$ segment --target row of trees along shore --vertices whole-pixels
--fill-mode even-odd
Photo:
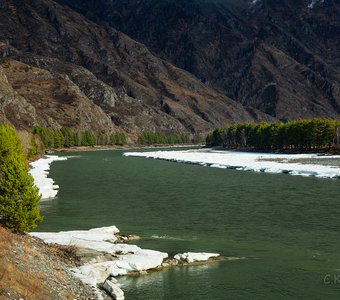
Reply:
[[[62,128],[57,130],[53,130],[42,127],[36,127],[32,130],[34,134],[38,135],[46,148],[59,148],[77,146],[113,145],[125,145],[127,142],[127,138],[124,132],[102,133],[98,133],[91,131],[75,131],[69,128]],[[138,136],[137,143],[140,145],[162,145],[185,144],[193,143],[196,144],[200,143],[200,144],[204,143],[204,137],[200,134],[190,135],[186,133],[180,134],[164,134],[159,132],[147,131],[143,131]],[[34,145],[32,145],[32,149],[34,149]]]
[[[235,124],[228,127],[221,128],[217,128],[206,137],[206,146],[221,146],[226,148],[235,149],[273,150],[286,151],[312,151],[321,150],[340,149],[340,121],[321,119],[305,119],[290,121],[286,123],[263,123],[255,124],[245,123]]]
[[[184,134],[178,135],[174,134],[166,135],[159,132],[145,131],[141,133],[140,133],[137,140],[138,144],[143,145],[147,145],[168,144],[185,144],[189,143],[190,139],[188,134]]]
[[[204,143],[204,137],[200,134],[199,133],[192,135],[187,134],[189,133],[175,134],[164,134],[159,132],[145,131],[141,133],[140,133],[137,140],[138,144],[143,145],[162,145],[185,144],[200,144]]]
[[[63,128],[56,130],[52,130],[47,128],[41,127],[36,127],[33,129],[33,133],[39,136],[43,143],[46,148],[58,148],[78,146],[84,146],[107,145],[125,145],[127,142],[127,138],[124,132],[101,133],[97,133],[92,131],[76,131],[69,128]]]

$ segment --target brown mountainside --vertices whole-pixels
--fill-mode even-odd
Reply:
[[[160,130],[164,132],[203,132],[232,122],[264,120],[272,118],[256,109],[245,107],[205,84],[189,73],[155,56],[142,44],[135,41],[113,28],[96,24],[77,13],[50,0],[0,0],[0,54],[1,60],[0,85],[4,87],[0,89],[1,117],[18,127],[25,128],[38,124],[55,128],[62,126],[68,126],[80,129],[92,129],[97,131],[121,129],[131,133],[143,130]]]
[[[208,86],[215,88],[230,98],[248,107],[256,108],[281,120],[319,116],[324,117],[339,118],[340,110],[340,2],[333,0],[303,0],[299,1],[287,0],[278,1],[274,0],[144,0],[137,1],[131,0],[123,1],[119,0],[56,0],[77,10],[98,23],[105,22],[146,45],[154,53],[193,74]]]

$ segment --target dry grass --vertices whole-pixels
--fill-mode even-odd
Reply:
[[[80,281],[74,278],[68,268],[77,264],[76,247],[66,247],[50,246],[39,240],[25,234],[14,234],[0,226],[0,299],[12,300],[25,299],[23,300],[68,299],[95,299],[91,288],[83,285]]]
[[[78,265],[76,266],[80,265],[80,259],[78,255],[77,254],[77,250],[78,248],[74,246],[68,246],[54,245],[50,245],[49,251],[65,261],[69,264]]]
[[[9,299],[8,292],[19,297],[26,299],[48,299],[47,295],[43,289],[43,283],[47,279],[41,275],[40,275],[29,272],[30,268],[28,267],[26,271],[19,265],[25,255],[25,251],[21,254],[15,242],[20,242],[21,238],[0,227],[0,299]]]
[[[8,299],[6,294],[6,290],[10,288],[13,293],[22,297],[29,299],[46,299],[47,297],[42,288],[41,283],[45,278],[41,276],[31,274],[18,268],[14,263],[8,261],[4,258],[0,258],[0,299]]]

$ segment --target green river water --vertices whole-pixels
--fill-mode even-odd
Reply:
[[[199,266],[175,268],[138,277],[124,277],[119,279],[127,300],[150,300],[173,299],[184,300],[209,299],[340,299],[340,180],[309,178],[280,174],[276,175],[221,169],[142,158],[123,157],[121,151],[97,151],[91,152],[66,153],[75,157],[52,164],[50,175],[60,187],[57,199],[42,202],[41,209],[46,220],[39,226],[38,231],[54,231],[78,229],[115,225],[124,233],[141,235],[142,240],[137,243],[141,247],[164,251],[170,254],[191,251],[217,252],[224,255],[238,257],[242,259]]]

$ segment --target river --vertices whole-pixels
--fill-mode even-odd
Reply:
[[[340,299],[340,181],[336,179],[326,179],[292,176],[285,174],[267,174],[215,168],[135,157],[124,157],[119,150],[66,153],[73,158],[52,164],[50,175],[60,187],[57,198],[41,202],[41,211],[45,218],[37,231],[54,231],[78,229],[115,225],[124,233],[141,235],[142,240],[138,242],[138,246],[167,252],[171,255],[180,252],[215,252],[241,259],[201,266],[175,268],[138,277],[124,277],[119,279],[127,300],[151,300],[174,299],[178,300],[217,299]]]

